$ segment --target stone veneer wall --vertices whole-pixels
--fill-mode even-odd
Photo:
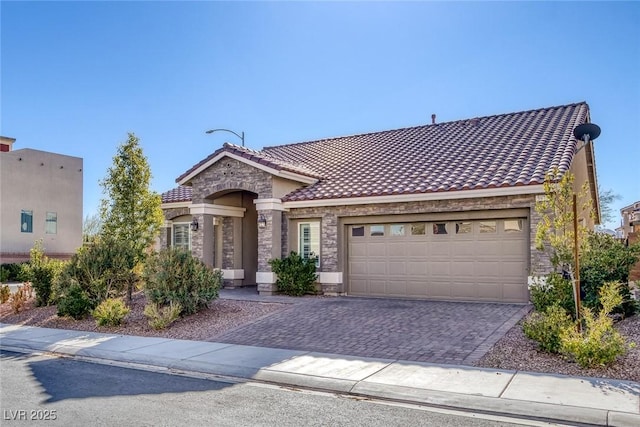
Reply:
[[[234,218],[226,217],[222,219],[222,269],[234,269],[234,243],[233,239],[234,235]]]
[[[223,158],[197,176],[192,181],[192,202],[196,204],[209,202],[211,201],[206,199],[215,194],[227,190],[239,191],[244,190],[257,194],[260,199],[272,197],[272,175],[266,172],[231,158]]]
[[[535,234],[540,217],[535,211],[535,195],[518,195],[481,198],[407,202],[363,205],[301,208],[291,209],[286,215],[288,219],[305,219],[318,218],[322,220],[321,231],[321,271],[338,271],[339,261],[339,250],[338,231],[340,218],[349,217],[384,215],[398,215],[428,213],[458,212],[525,208],[529,210],[530,244],[530,263],[531,273],[542,274],[549,272],[552,268],[548,255],[535,249]]]

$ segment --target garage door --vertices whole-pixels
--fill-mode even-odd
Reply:
[[[348,227],[349,295],[403,297],[454,300],[494,301],[507,302],[527,302],[528,228],[525,218],[464,221],[451,221],[352,225]]]

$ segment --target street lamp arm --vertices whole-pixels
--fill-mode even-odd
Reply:
[[[222,131],[231,133],[240,138],[242,142],[242,146],[244,147],[244,132],[241,132],[241,134],[239,134],[229,129],[220,128],[216,128],[218,129],[214,129],[208,130],[204,133],[211,134],[218,131]]]

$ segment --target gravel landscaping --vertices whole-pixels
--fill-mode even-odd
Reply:
[[[143,312],[145,300],[143,293],[136,293],[132,302],[131,309],[124,325],[117,327],[98,327],[92,317],[78,321],[71,319],[57,317],[56,307],[35,307],[33,299],[29,300],[24,310],[15,315],[9,303],[0,305],[0,322],[4,323],[107,333],[206,341],[215,341],[217,336],[236,328],[258,320],[275,312],[288,309],[291,304],[224,299],[217,299],[209,304],[209,308],[186,318],[180,319],[164,330],[154,330],[148,324]],[[506,333],[475,365],[481,367],[583,376],[628,380],[640,382],[640,316],[636,315],[618,322],[615,327],[630,341],[639,344],[632,348],[612,366],[587,369],[582,369],[575,363],[568,361],[557,355],[552,355],[537,350],[537,343],[526,338],[519,323]]]

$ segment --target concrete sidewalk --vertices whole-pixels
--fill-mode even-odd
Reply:
[[[384,359],[376,359],[321,353],[217,343],[117,335],[32,327],[0,323],[0,348],[7,350],[26,352],[45,352],[100,360],[165,368],[171,371],[210,375],[323,390],[332,392],[468,410],[571,423],[613,426],[640,426],[640,384],[634,382],[488,369]]]

